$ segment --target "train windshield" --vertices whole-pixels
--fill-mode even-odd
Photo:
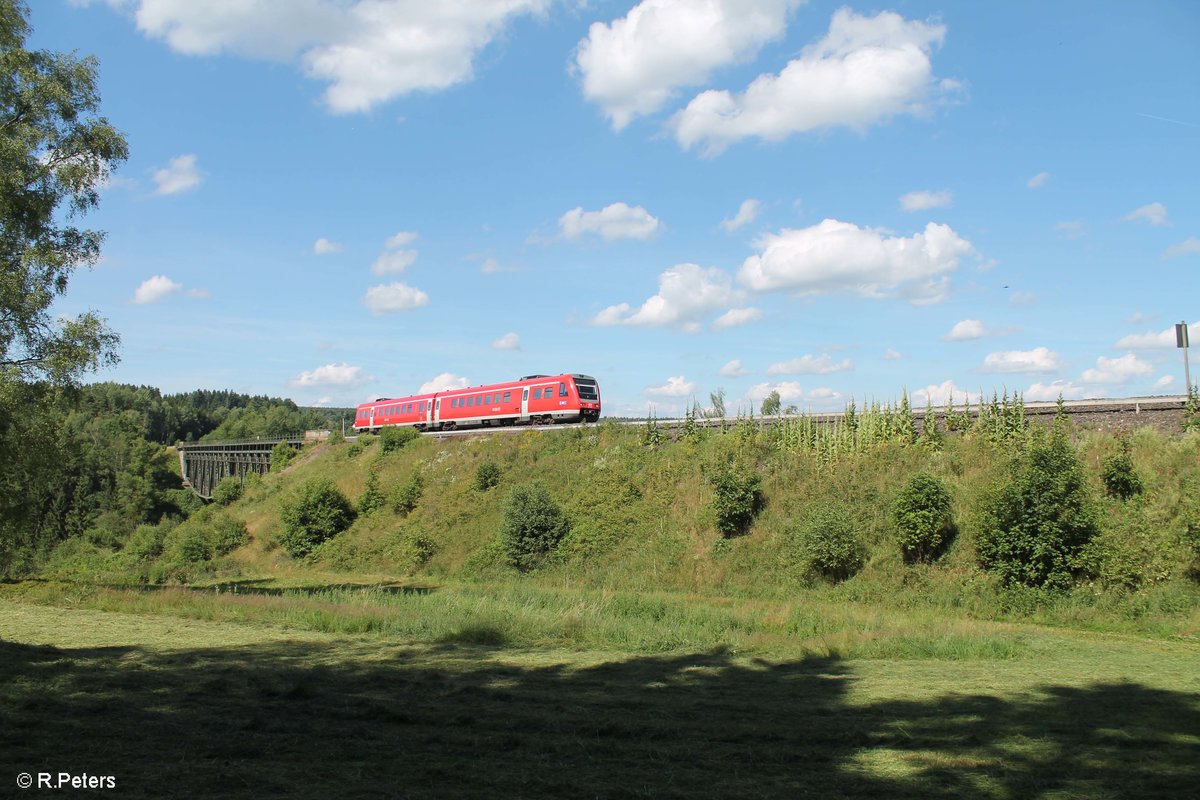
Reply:
[[[580,400],[590,402],[598,401],[599,398],[597,384],[594,378],[583,376],[574,376],[575,383],[579,394]]]

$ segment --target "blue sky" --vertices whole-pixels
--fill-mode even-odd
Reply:
[[[730,408],[757,406],[772,388],[801,410],[841,409],[850,398],[891,400],[906,388],[917,405],[1007,388],[1037,399],[1183,393],[1184,378],[1172,324],[1186,319],[1200,337],[1200,11],[1196,3],[894,3],[882,6],[784,0],[645,0],[641,3],[534,0],[253,0],[223,4],[173,0],[40,0],[33,9],[31,46],[97,55],[104,113],[128,138],[132,157],[114,175],[88,224],[109,233],[100,265],[76,275],[61,310],[97,309],[123,337],[121,364],[97,378],[152,385],[169,392],[218,387],[329,405],[561,371],[595,374],[609,415],[671,414],[723,387]]]

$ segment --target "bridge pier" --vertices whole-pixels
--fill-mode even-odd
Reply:
[[[272,450],[281,443],[299,449],[306,443],[306,437],[302,436],[257,439],[250,441],[234,441],[178,444],[181,474],[185,485],[203,499],[210,500],[217,484],[226,477],[235,476],[243,483],[248,473],[263,475],[269,471]]]

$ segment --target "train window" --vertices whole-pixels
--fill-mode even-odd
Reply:
[[[505,392],[503,395],[503,402],[507,403],[511,401],[511,392]]]
[[[534,390],[533,399],[541,399],[542,389],[538,388]]]
[[[451,408],[456,408],[457,406],[457,400],[456,398],[452,398],[451,403]]]
[[[467,400],[467,404],[469,407],[473,407],[474,405],[475,398],[470,396]]]
[[[426,402],[422,401],[418,404],[418,413],[423,413],[425,410],[425,403]]]
[[[568,395],[567,388],[565,383],[560,383],[559,390],[559,397],[565,397]]]

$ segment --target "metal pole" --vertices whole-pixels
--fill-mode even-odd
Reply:
[[[1188,326],[1185,320],[1176,325],[1177,348],[1178,347],[1183,349],[1185,372],[1185,393],[1190,400],[1192,393],[1192,385],[1191,381],[1188,354],[1189,341],[1188,338]]]

